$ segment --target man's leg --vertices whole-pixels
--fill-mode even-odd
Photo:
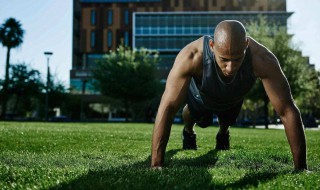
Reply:
[[[242,104],[242,102],[230,109],[229,110],[218,113],[217,113],[219,120],[219,125],[220,127],[218,132],[216,136],[216,149],[219,150],[226,150],[230,149],[230,142],[229,127],[235,123],[236,121],[236,119],[240,112]]]
[[[220,125],[218,133],[221,134],[225,134],[229,133],[229,130],[230,126],[228,125]]]
[[[190,111],[187,104],[186,104],[184,108],[183,107],[183,112],[182,114],[184,122],[184,130],[189,133],[192,133],[193,135],[194,131],[195,121],[192,117],[190,113]]]
[[[218,150],[226,150],[230,149],[230,140],[229,129],[229,125],[220,125],[219,131],[218,132],[216,136],[216,145],[215,149]]]
[[[196,140],[196,135],[194,131],[195,120],[192,117],[189,109],[187,104],[183,109],[183,113],[184,127],[182,134],[183,145],[183,149],[192,149],[196,150],[197,149]]]

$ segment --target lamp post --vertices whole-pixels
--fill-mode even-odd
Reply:
[[[81,107],[80,120],[83,121],[85,119],[84,108],[83,109],[84,105],[84,98],[86,87],[87,80],[88,79],[84,78],[82,80],[82,88],[81,103]]]
[[[45,105],[45,120],[48,121],[48,100],[49,102],[48,97],[49,92],[50,76],[49,60],[51,56],[52,55],[54,54],[51,52],[44,52],[44,54],[47,58],[47,75],[46,90]]]

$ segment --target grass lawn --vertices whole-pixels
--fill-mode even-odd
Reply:
[[[215,137],[218,127],[211,127],[206,129],[196,128],[199,150],[182,151],[181,133],[182,125],[173,125],[165,159],[166,166],[162,171],[149,169],[150,161],[151,139],[153,124],[127,124],[53,123],[34,123],[0,122],[0,189],[154,189],[249,189],[320,189],[320,131],[306,130],[308,149],[308,164],[313,173],[294,173],[291,153],[283,130],[275,130],[231,128],[231,150],[214,152]]]

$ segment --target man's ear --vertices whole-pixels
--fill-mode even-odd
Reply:
[[[214,42],[211,38],[209,41],[209,46],[212,52],[214,49]]]
[[[246,46],[246,50],[247,49],[249,45],[249,41],[250,41],[248,37],[246,37],[246,43],[245,41],[246,45],[245,48]]]

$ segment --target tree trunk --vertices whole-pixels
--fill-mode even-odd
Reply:
[[[1,119],[3,119],[4,121],[6,113],[7,109],[7,102],[8,92],[9,76],[9,69],[10,63],[9,65],[10,56],[10,52],[11,48],[9,47],[8,46],[7,52],[6,63],[5,74],[5,78],[3,88],[3,93],[2,106],[2,110]]]
[[[128,116],[129,107],[128,109],[129,105],[128,107],[128,101],[126,100],[124,100],[125,114],[125,122],[128,122],[129,121]]]
[[[268,105],[269,99],[267,95],[265,93],[264,100],[264,117],[265,129],[268,129],[268,123],[269,125],[268,118]]]
[[[20,93],[17,93],[17,99],[15,103],[15,105],[12,112],[15,113],[16,113],[20,100],[20,96],[21,97]]]

